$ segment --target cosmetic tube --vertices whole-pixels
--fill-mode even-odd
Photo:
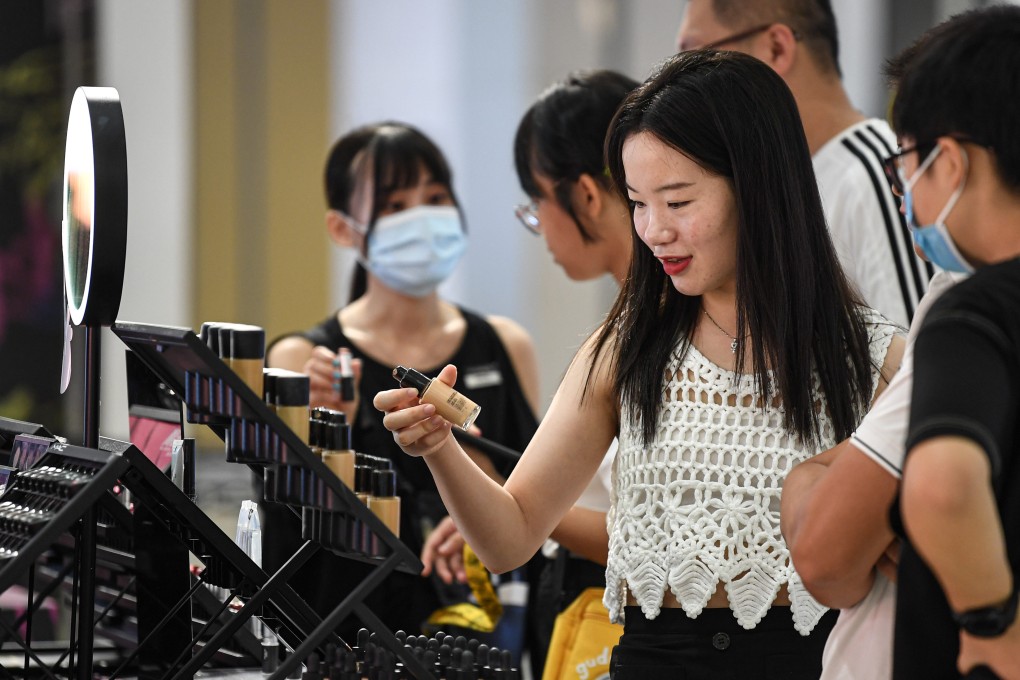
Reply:
[[[347,402],[353,401],[355,397],[354,375],[352,365],[352,354],[348,348],[343,347],[338,349],[339,377],[338,383],[339,387],[339,395],[341,400]]]
[[[412,387],[417,390],[419,398],[422,402],[432,404],[436,409],[436,413],[453,424],[467,430],[479,414],[481,407],[474,402],[439,380],[429,378],[416,370],[397,365],[392,374],[402,387]]]

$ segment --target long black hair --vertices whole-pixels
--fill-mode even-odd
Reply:
[[[452,173],[444,156],[436,144],[419,130],[405,123],[386,121],[356,128],[336,141],[331,149],[327,159],[324,176],[326,200],[329,208],[350,214],[352,196],[367,180],[372,182],[373,193],[365,243],[390,193],[396,190],[417,186],[423,168],[437,182],[445,186],[459,211],[460,207],[453,189]],[[366,286],[366,272],[359,262],[354,273],[349,302],[353,302],[364,294]]]
[[[554,183],[556,201],[573,220],[584,242],[591,244],[595,239],[577,218],[570,201],[571,186],[583,174],[587,174],[610,190],[611,183],[605,172],[603,149],[606,132],[616,110],[627,94],[637,86],[638,82],[617,72],[607,70],[577,71],[545,90],[522,117],[517,129],[514,142],[515,166],[521,188],[533,199],[542,194],[534,175],[539,173]]]
[[[749,337],[751,368],[762,409],[772,408],[776,396],[784,407],[785,427],[808,441],[817,441],[821,429],[811,373],[816,370],[837,437],[849,436],[869,403],[873,385],[868,331],[861,302],[843,273],[828,234],[808,147],[794,98],[780,77],[758,59],[732,52],[684,52],[667,61],[624,102],[613,121],[606,140],[606,160],[617,189],[626,196],[626,179],[621,150],[628,137],[646,132],[695,161],[709,173],[730,179],[737,204],[737,373],[743,372],[744,337]],[[611,346],[609,366],[616,395],[635,406],[646,444],[653,440],[663,397],[663,382],[668,360],[677,352],[685,356],[699,317],[702,299],[678,293],[652,253],[635,235],[630,273],[596,341],[589,377],[589,385],[602,352]]]

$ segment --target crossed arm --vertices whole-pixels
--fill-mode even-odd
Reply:
[[[872,586],[877,567],[894,580],[895,539],[888,521],[888,511],[898,490],[898,479],[862,452],[848,439],[835,447],[796,466],[784,481],[781,510],[781,526],[793,563],[805,586],[819,602],[833,608],[844,608],[854,605],[866,596]],[[884,392],[888,391],[884,405],[890,405],[904,389],[909,396],[912,384],[909,373],[893,375],[902,360],[905,342],[901,337],[894,337],[886,356],[874,404],[877,409]],[[905,408],[899,408],[898,418],[891,419],[891,427],[898,427],[905,439],[908,414]]]

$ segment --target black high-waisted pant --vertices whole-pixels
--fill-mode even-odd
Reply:
[[[821,657],[826,639],[835,621],[837,612],[831,611],[824,616],[809,636],[803,636],[794,629],[790,608],[773,606],[763,620],[752,630],[743,629],[728,608],[705,609],[696,619],[692,619],[680,608],[664,608],[654,620],[646,619],[638,606],[627,606],[625,610],[624,633],[612,653],[611,680],[816,680],[821,672]]]

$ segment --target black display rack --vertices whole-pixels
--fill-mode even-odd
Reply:
[[[135,446],[103,437],[98,450],[55,442],[34,468],[19,473],[0,501],[0,590],[6,589],[50,548],[62,542],[67,533],[92,510],[117,513],[117,501],[109,492],[118,483],[129,489],[138,503],[133,521],[146,523],[144,531],[151,544],[178,542],[200,558],[206,567],[190,586],[186,558],[177,576],[178,588],[163,580],[154,594],[164,600],[157,620],[145,628],[146,638],[137,640],[135,651],[111,674],[117,676],[139,658],[147,660],[138,671],[146,677],[190,678],[255,613],[280,622],[280,636],[297,648],[321,621],[281,578],[273,581]],[[240,599],[259,592],[263,596],[244,613],[214,619],[219,629],[208,639],[211,625],[193,635],[191,596],[207,584],[229,589]],[[38,670],[47,665],[24,643],[27,670],[30,660]],[[149,573],[160,568],[158,557],[148,553],[149,564],[136,568]],[[68,668],[74,667],[75,640],[71,641],[69,656]],[[79,571],[89,567],[78,562],[74,565]],[[85,610],[76,613],[83,617],[90,614]],[[168,595],[178,599],[166,602]]]
[[[307,446],[191,329],[119,321],[110,329],[187,405],[189,421],[206,423],[226,444],[229,459],[261,472],[267,469],[294,482],[295,496],[273,500],[286,503],[307,517],[327,518],[341,536],[357,532],[371,537],[369,555],[363,543],[355,549],[341,541],[308,540],[277,572],[268,577],[232,542],[223,551],[228,565],[244,565],[245,579],[256,587],[252,592],[238,592],[245,606],[200,649],[173,678],[190,678],[231,634],[265,606],[286,619],[283,634],[294,650],[269,677],[273,680],[286,677],[300,662],[334,638],[337,626],[352,613],[358,616],[366,628],[377,634],[378,644],[391,650],[403,663],[406,671],[419,680],[434,680],[434,676],[384,625],[363,601],[393,570],[419,574],[424,566],[419,559]],[[324,548],[346,559],[370,563],[375,566],[328,615],[320,619],[286,583],[313,554]],[[190,501],[186,502],[198,516],[181,517],[183,526],[198,528],[199,539],[208,531],[223,535]],[[222,412],[209,414],[207,397],[222,401]],[[160,494],[154,493],[146,502],[161,503]],[[184,496],[165,476],[161,480]]]

